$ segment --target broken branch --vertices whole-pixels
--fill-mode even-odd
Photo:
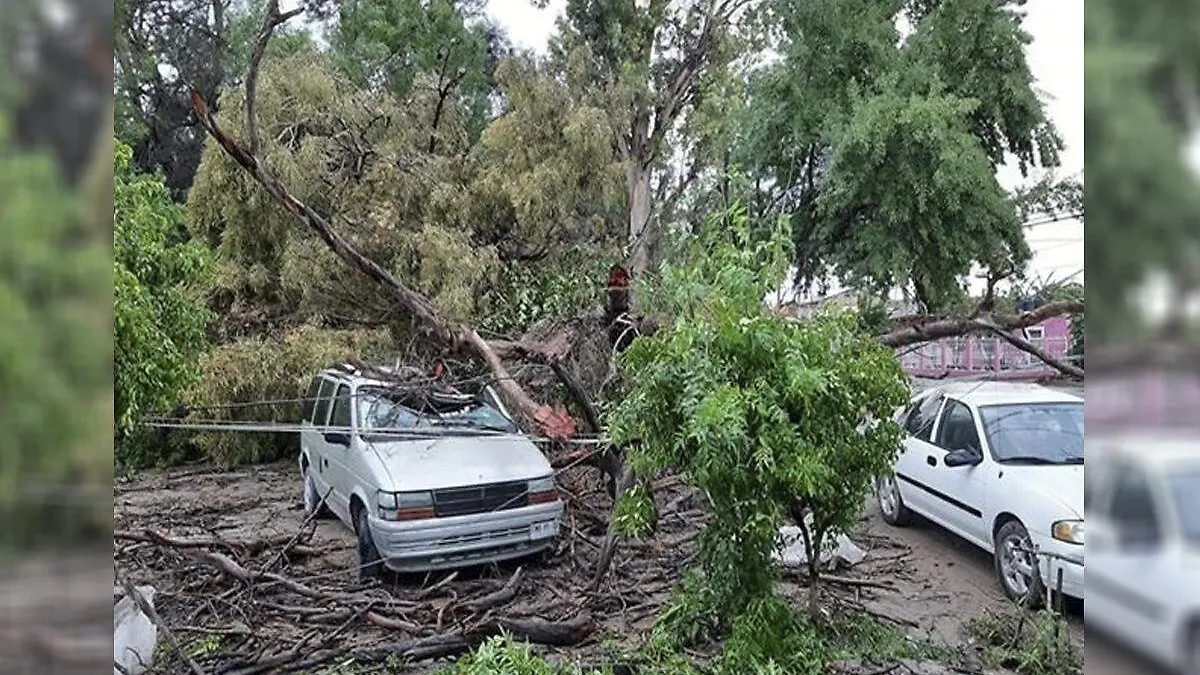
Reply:
[[[565,411],[537,403],[510,377],[495,350],[472,328],[450,322],[442,316],[425,296],[412,290],[388,271],[359,251],[336,231],[328,220],[292,194],[282,182],[265,164],[260,154],[256,100],[256,85],[263,55],[276,27],[302,10],[279,13],[278,0],[271,0],[258,37],[247,74],[244,106],[249,147],[245,146],[222,129],[198,89],[192,86],[193,107],[200,125],[215,139],[225,152],[265,189],[270,196],[317,235],[339,258],[390,293],[394,300],[411,315],[421,331],[454,351],[468,350],[488,366],[499,385],[502,394],[520,414],[521,418],[540,434],[555,439],[567,439],[575,433],[575,421]],[[553,355],[553,350],[547,347],[546,352]]]

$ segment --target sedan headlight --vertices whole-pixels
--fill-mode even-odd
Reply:
[[[1054,539],[1068,543],[1081,545],[1085,544],[1084,521],[1080,520],[1063,520],[1054,522],[1051,529],[1052,535]]]
[[[377,495],[377,504],[379,508],[379,517],[386,520],[412,520],[430,518],[435,516],[433,505],[432,493],[427,491],[415,492],[389,492],[379,491]]]

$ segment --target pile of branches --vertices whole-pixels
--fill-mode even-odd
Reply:
[[[588,655],[588,644],[596,649],[605,632],[631,636],[634,625],[656,616],[694,555],[692,543],[704,518],[691,493],[671,477],[655,482],[662,509],[660,540],[626,547],[602,585],[594,588],[591,581],[607,527],[608,498],[593,475],[575,469],[560,476],[570,500],[557,549],[549,555],[482,569],[389,577],[382,581],[360,582],[352,565],[335,562],[352,558],[353,536],[346,530],[334,543],[314,537],[315,523],[305,520],[297,531],[252,539],[224,538],[213,530],[199,537],[196,525],[220,514],[249,511],[251,503],[196,504],[175,503],[165,484],[121,486],[154,506],[138,513],[118,499],[114,538],[119,582],[156,586],[154,615],[170,672],[221,673],[309,672],[331,662],[418,664],[461,654],[500,632],[551,648],[572,647],[574,656]],[[255,485],[275,485],[281,494],[295,487],[285,468],[257,468]],[[206,481],[225,486],[237,474],[189,474],[186,484],[194,490]],[[274,493],[251,492],[255,499],[274,499]]]

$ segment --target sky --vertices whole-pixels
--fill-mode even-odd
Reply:
[[[1027,59],[1048,112],[1063,138],[1065,146],[1061,166],[1054,173],[1059,176],[1079,176],[1084,168],[1084,0],[1030,0],[1025,7],[1025,27],[1033,39],[1027,50]],[[1084,253],[1082,221],[1074,220],[1034,226],[1027,231],[1027,237],[1034,254],[1029,271],[1032,279],[1083,281]],[[506,29],[513,45],[544,54],[548,39],[555,29],[555,23],[565,7],[565,0],[551,0],[546,9],[538,9],[528,0],[488,0],[487,9],[490,16]],[[1001,184],[1008,189],[1039,178],[1040,174],[1023,179],[1016,167],[1006,167],[997,174]]]

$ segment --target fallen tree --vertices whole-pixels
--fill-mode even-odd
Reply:
[[[245,84],[244,114],[247,139],[239,140],[224,131],[196,87],[192,89],[193,108],[202,127],[237,164],[258,182],[272,198],[312,232],[344,262],[376,283],[410,316],[418,330],[448,352],[467,355],[484,364],[497,383],[501,395],[528,428],[549,439],[564,440],[575,435],[579,426],[560,401],[552,404],[537,401],[510,373],[504,360],[533,362],[551,366],[598,434],[603,431],[588,392],[561,367],[574,346],[587,334],[606,329],[613,355],[627,345],[632,335],[651,335],[659,324],[649,317],[631,317],[628,311],[614,311],[629,308],[627,286],[620,290],[624,297],[610,295],[608,311],[575,318],[553,334],[537,339],[485,340],[475,327],[447,319],[430,300],[365,255],[334,229],[330,216],[324,216],[296,197],[264,161],[261,151],[256,95],[259,68],[275,29],[304,10],[280,11],[277,0],[270,0],[252,52]],[[995,333],[1071,377],[1083,377],[1083,369],[1053,358],[1027,341],[1011,336],[1011,331],[1029,326],[1061,313],[1083,312],[1083,301],[1050,303],[1036,310],[1008,317],[981,312],[972,317],[940,320],[891,332],[878,338],[883,346],[898,348],[937,339],[978,332]],[[607,447],[604,451],[580,454],[576,459],[597,466],[608,475],[610,494],[617,498],[634,483],[626,468],[622,449]],[[612,553],[608,550],[592,584],[598,584]],[[611,531],[605,548],[611,550],[613,535]],[[614,332],[618,324],[626,328]]]

